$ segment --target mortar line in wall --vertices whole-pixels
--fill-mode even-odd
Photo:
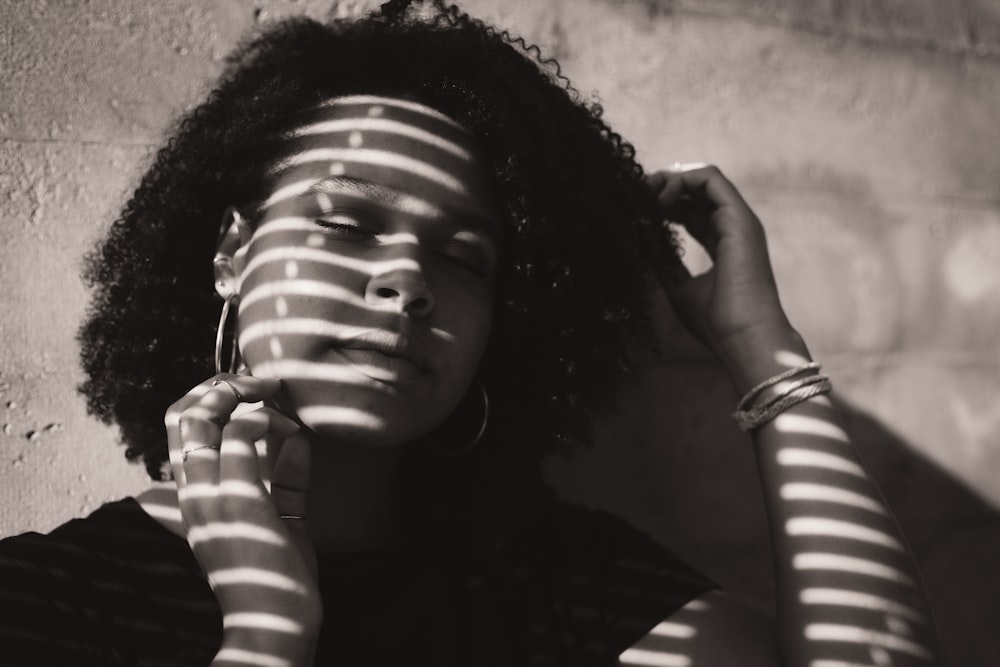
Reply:
[[[155,149],[159,144],[132,142],[118,142],[103,140],[81,139],[66,139],[21,137],[12,135],[0,134],[0,141],[8,141],[26,144],[80,145],[113,148],[132,148]]]
[[[730,20],[735,19],[759,25],[830,38],[842,37],[868,46],[902,50],[915,50],[930,53],[936,53],[955,58],[971,58],[984,61],[1000,63],[1000,48],[985,44],[976,45],[982,48],[938,42],[931,38],[910,37],[906,36],[872,35],[848,31],[838,32],[829,27],[802,19],[788,19],[772,18],[746,13],[726,13],[705,9],[695,9],[688,6],[674,6],[669,13]]]
[[[841,352],[820,354],[821,361],[825,360],[828,364],[841,364],[867,368],[893,366],[923,366],[930,367],[953,366],[993,368],[1000,367],[1000,354],[993,358],[985,357],[979,352],[915,352],[902,353],[863,353]]]
[[[990,210],[994,207],[1000,207],[1000,198],[970,195],[933,195],[918,193],[895,192],[884,189],[871,189],[859,192],[840,195],[833,195],[817,189],[800,194],[797,189],[784,189],[762,184],[744,185],[747,191],[755,191],[769,197],[815,203],[839,202],[845,198],[861,195],[894,201],[894,207],[909,208],[925,208],[936,203],[948,204],[950,208],[967,208],[971,210]],[[851,204],[858,204],[856,198]]]
[[[900,202],[899,206],[906,207],[906,201],[921,200],[928,202],[949,202],[953,205],[964,204],[971,208],[1000,206],[1000,198],[981,197],[965,195],[929,195],[918,193],[903,193],[884,190],[869,190],[865,194],[891,198]],[[103,140],[39,138],[22,137],[0,134],[0,140],[28,144],[40,143],[45,144],[94,146],[109,148],[140,148],[154,150],[160,145],[153,143],[114,142]],[[804,194],[799,194],[792,190],[779,189],[767,185],[755,184],[750,189],[763,193],[767,196],[791,200],[823,202],[838,202],[842,199],[836,196],[824,195],[820,189]],[[912,205],[911,208],[921,208],[925,205]]]
[[[836,366],[847,370],[850,366],[867,369],[897,366],[918,367],[971,366],[989,368],[1000,368],[1000,354],[995,358],[983,358],[982,354],[970,352],[938,353],[916,352],[901,353],[820,352],[815,355],[817,360],[827,366]],[[660,357],[650,356],[635,359],[637,363],[645,363],[668,366],[722,370],[722,366],[713,359],[708,358]]]

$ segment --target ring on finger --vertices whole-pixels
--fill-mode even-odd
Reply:
[[[280,515],[279,519],[305,520],[305,516],[295,515],[289,515],[285,514],[287,515]]]
[[[242,394],[239,391],[233,384],[225,379],[215,379],[212,384],[213,387],[223,384],[227,386],[234,394],[238,401],[242,402],[243,400]]]
[[[182,461],[186,461],[188,459],[188,455],[196,451],[204,449],[208,449],[219,450],[221,445],[203,445],[200,446],[182,450]]]

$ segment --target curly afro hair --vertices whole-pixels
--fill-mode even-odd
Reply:
[[[592,415],[612,402],[616,385],[629,366],[629,345],[650,335],[647,270],[679,267],[675,242],[659,225],[655,199],[645,186],[632,147],[603,123],[599,104],[583,102],[552,60],[543,59],[538,48],[481,22],[438,0],[417,11],[410,1],[392,1],[360,20],[321,22],[295,18],[268,28],[233,53],[220,82],[205,102],[188,113],[153,162],[101,245],[89,255],[84,277],[94,290],[89,316],[79,332],[86,379],[80,388],[93,415],[119,425],[128,460],[143,460],[152,478],[161,479],[168,452],[162,420],[166,407],[211,373],[213,345],[221,302],[213,289],[212,261],[221,216],[229,205],[260,201],[286,146],[279,139],[296,126],[304,110],[339,94],[380,93],[405,96],[445,112],[478,137],[495,178],[497,194],[507,226],[503,264],[499,270],[495,328],[479,373],[490,395],[490,423],[483,449],[493,475],[513,484],[546,453],[565,452],[589,442]],[[442,475],[459,463],[432,466]]]

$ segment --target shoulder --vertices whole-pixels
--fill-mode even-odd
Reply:
[[[567,551],[564,571],[572,578],[570,600],[589,600],[589,612],[601,618],[600,627],[591,628],[607,636],[607,652],[620,657],[620,665],[675,664],[760,667],[778,665],[774,619],[723,592],[708,578],[664,546],[623,518],[612,513],[561,502],[552,515],[559,541]]]
[[[654,665],[710,665],[716,667],[774,667],[779,664],[776,628],[773,618],[718,590],[712,590],[692,600],[677,611],[662,620],[620,654],[619,664],[623,666]]]
[[[622,584],[629,579],[637,586],[652,586],[663,592],[665,587],[676,592],[682,604],[699,594],[715,587],[714,583],[663,545],[625,519],[609,511],[563,502],[557,502],[548,517],[557,551],[564,557],[564,567],[579,569],[611,584]]]
[[[662,620],[678,611],[690,601],[715,588],[715,584],[668,549],[621,517],[609,512],[560,502],[555,504],[539,520],[536,535],[541,546],[537,574],[555,612],[549,621],[571,629],[571,633],[589,653],[612,657],[631,646]]]
[[[79,568],[101,558],[102,554],[112,555],[125,535],[134,535],[138,541],[149,537],[136,527],[141,527],[143,514],[129,498],[104,505],[86,517],[73,519],[57,527],[48,533],[28,532],[0,540],[0,561],[8,568],[18,565],[26,566],[31,565],[39,570],[46,569],[57,571]]]
[[[130,655],[134,661],[153,647],[179,643],[177,633],[195,629],[190,646],[212,645],[218,613],[210,588],[201,576],[187,545],[150,518],[131,498],[104,505],[89,516],[67,522],[47,534],[27,533],[0,541],[0,634],[5,635],[5,658],[15,663],[24,655],[24,664],[116,664]],[[171,613],[182,622],[172,622]]]

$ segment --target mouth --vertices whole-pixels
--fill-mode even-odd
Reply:
[[[335,346],[336,352],[347,359],[364,374],[374,379],[384,382],[403,382],[415,380],[433,370],[429,355],[424,348],[411,337],[401,334],[383,330],[373,330],[338,342]]]

